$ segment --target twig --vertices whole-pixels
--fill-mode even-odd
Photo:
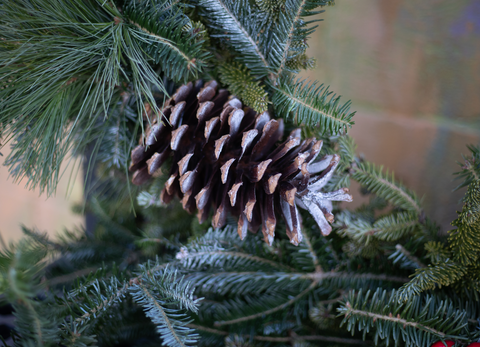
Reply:
[[[356,345],[361,344],[367,344],[365,341],[353,339],[334,337],[329,336],[313,335],[309,335],[303,336],[297,335],[290,337],[281,337],[242,335],[248,339],[252,338],[258,341],[279,342],[283,342],[308,341],[320,341],[331,342]],[[224,331],[203,326],[194,324],[188,324],[187,326],[191,328],[213,334],[224,336],[228,336],[230,334]]]
[[[323,273],[323,270],[320,264],[319,263],[318,258],[316,254],[313,249],[312,245],[308,236],[306,233],[304,233],[303,238],[306,244],[311,256],[313,260],[313,263],[315,267],[315,271],[318,272]]]
[[[257,262],[269,265],[276,268],[280,268],[287,269],[292,271],[296,269],[283,264],[256,256],[241,252],[227,252],[219,250],[217,251],[202,252],[192,253],[188,253],[181,256],[180,260],[189,259],[203,256],[205,255],[220,254],[228,256],[237,257],[251,260]]]
[[[46,281],[47,285],[52,286],[74,280],[79,277],[81,277],[90,273],[98,269],[98,267],[91,267],[89,268],[81,269],[76,271],[69,274],[58,276],[50,279]]]
[[[278,78],[282,72],[286,64],[287,58],[288,58],[288,54],[292,41],[293,35],[295,30],[295,26],[297,22],[300,18],[304,5],[305,7],[306,0],[303,0],[300,6],[299,7],[288,33],[288,38],[285,44],[285,46],[282,57],[280,66],[278,71],[275,75],[275,78]]]
[[[319,284],[316,280],[310,284],[311,285],[296,296],[283,304],[271,309],[251,315],[227,321],[218,321],[214,323],[215,326],[219,326],[239,323],[245,321],[254,319],[276,312],[285,308],[291,305],[297,301],[302,297],[313,289]]]
[[[416,322],[408,321],[401,318],[398,314],[397,316],[383,315],[365,311],[354,309],[352,309],[351,304],[347,301],[346,306],[348,310],[345,314],[347,316],[355,314],[372,318],[375,320],[378,319],[394,322],[400,324],[404,326],[410,326],[417,329],[429,332],[445,338],[446,334],[442,332]]]
[[[406,258],[415,263],[418,265],[420,266],[418,267],[424,268],[426,267],[418,258],[413,255],[400,244],[398,244],[395,246],[397,250],[398,250],[404,254]]]

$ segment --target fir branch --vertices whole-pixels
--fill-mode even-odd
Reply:
[[[344,344],[363,345],[367,344],[365,341],[353,339],[333,337],[329,336],[315,335],[295,335],[288,337],[276,337],[253,335],[254,336],[246,334],[247,335],[241,335],[247,339],[252,339],[257,341],[274,342],[278,342],[293,343],[301,341],[320,341],[338,343]],[[229,333],[221,330],[208,327],[196,324],[189,324],[188,326],[197,330],[212,334],[224,336],[228,336]]]
[[[259,265],[267,265],[274,268],[293,271],[294,269],[288,266],[271,260],[256,256],[247,253],[213,249],[211,250],[196,252],[191,251],[184,248],[184,251],[177,254],[176,258],[180,260],[185,268],[199,268],[206,264],[214,264],[215,266],[219,266],[225,262],[231,260],[241,262],[246,266],[252,263],[256,263]]]
[[[341,325],[348,324],[347,329],[353,333],[357,326],[363,331],[364,339],[370,327],[375,327],[374,336],[375,345],[380,337],[388,346],[392,339],[397,345],[401,338],[407,346],[430,346],[435,340],[450,338],[461,339],[460,334],[465,333],[465,329],[468,325],[467,318],[464,311],[456,310],[451,302],[447,300],[442,300],[429,296],[411,298],[408,303],[398,300],[397,292],[393,291],[389,293],[384,290],[378,289],[372,294],[369,290],[365,295],[361,291],[357,293],[352,291],[345,302],[338,310],[344,317]]]
[[[352,178],[356,180],[372,192],[392,203],[392,204],[408,211],[415,212],[419,217],[422,213],[422,210],[415,194],[396,181],[393,174],[383,173],[383,167],[376,167],[374,164],[368,163],[361,163],[352,169],[353,173]]]
[[[397,244],[395,247],[397,250],[398,251],[402,253],[406,258],[412,262],[417,265],[417,268],[422,268],[426,267],[417,257],[413,255],[406,249],[400,244]]]
[[[319,262],[318,258],[315,251],[314,250],[310,241],[309,235],[305,232],[303,234],[303,243],[305,243],[309,252],[310,257],[311,256],[315,270],[316,273],[322,273],[323,271],[322,267]]]
[[[415,273],[411,281],[402,286],[399,290],[398,293],[399,300],[408,300],[413,296],[417,295],[424,291],[431,289],[435,289],[437,287],[448,286],[457,281],[465,275],[466,269],[448,258],[444,263],[441,263],[434,266],[429,266],[424,268],[416,269]]]
[[[427,256],[433,264],[437,264],[446,262],[451,256],[451,252],[447,249],[445,248],[445,244],[442,242],[440,242],[431,241],[426,243],[424,247],[427,252]]]
[[[276,312],[284,309],[293,304],[299,300],[311,291],[318,285],[318,281],[313,281],[307,288],[297,295],[291,299],[284,303],[274,308],[248,316],[242,317],[235,319],[227,321],[218,321],[214,323],[215,326],[219,326],[235,324],[250,320],[256,319]]]
[[[378,320],[389,321],[407,327],[407,326],[426,331],[442,338],[446,336],[446,334],[440,331],[438,331],[425,325],[420,324],[416,322],[412,322],[405,319],[400,318],[400,314],[395,317],[390,314],[386,315],[382,315],[370,312],[359,310],[353,309],[350,303],[346,302],[345,306],[347,307],[346,316],[355,315],[364,316],[369,318],[373,318],[374,321],[378,319]]]
[[[245,66],[237,63],[225,64],[220,67],[220,79],[222,83],[228,85],[232,94],[236,95],[248,106],[252,108],[258,113],[262,113],[266,111],[268,107],[268,95],[259,81],[255,81]]]
[[[458,163],[461,167],[461,171],[455,173],[458,177],[455,179],[461,179],[464,181],[455,188],[455,191],[465,186],[470,185],[474,181],[480,179],[480,146],[471,145],[467,146],[470,152],[469,156],[462,155],[465,163]]]
[[[272,102],[278,115],[286,119],[293,118],[298,124],[303,123],[309,126],[318,126],[321,133],[328,133],[335,135],[346,130],[355,123],[351,120],[355,112],[349,113],[350,102],[340,105],[340,97],[338,97],[322,85],[319,85],[315,82],[310,85],[304,81],[296,80],[293,77],[280,80],[278,85],[274,87],[275,91]]]
[[[283,53],[281,57],[279,69],[276,72],[276,78],[281,75],[286,66],[288,56],[291,44],[294,38],[294,34],[302,13],[303,9],[307,2],[307,0],[301,0],[299,4],[298,8],[291,22],[291,26],[287,32],[287,39],[284,45],[283,49]]]
[[[178,346],[185,347],[190,344],[195,342],[197,336],[193,334],[194,330],[190,328],[180,319],[184,317],[183,315],[173,310],[163,307],[158,297],[153,295],[151,291],[147,287],[140,283],[136,283],[132,289],[132,293],[134,300],[145,308],[146,315],[150,318],[155,325],[157,325],[157,329],[163,339],[163,344],[170,346]]]
[[[457,219],[451,223],[458,228],[450,231],[449,232],[449,245],[453,252],[455,261],[456,261],[466,266],[476,264],[480,256],[480,180],[476,180],[471,183],[464,198],[465,203]]]
[[[204,9],[204,16],[208,21],[207,26],[214,31],[213,37],[224,39],[227,45],[241,54],[236,58],[243,63],[256,75],[262,77],[269,74],[269,64],[256,41],[257,34],[260,34],[260,29],[255,26],[256,20],[248,1],[244,0],[232,1],[234,0],[197,0],[199,5]]]
[[[373,224],[374,232],[374,236],[379,239],[385,241],[395,241],[410,234],[414,231],[418,224],[419,219],[417,213],[405,212],[395,214],[391,214],[379,219]]]
[[[88,267],[90,268],[80,269],[67,274],[50,278],[46,281],[46,285],[49,286],[57,286],[55,285],[71,282],[79,278],[89,274],[99,269],[97,268],[99,267]]]

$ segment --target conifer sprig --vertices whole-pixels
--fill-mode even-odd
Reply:
[[[238,53],[236,59],[247,66],[251,70],[255,76],[264,77],[270,73],[270,69],[269,64],[259,44],[258,38],[261,29],[256,20],[256,14],[247,0],[197,0],[198,5],[204,9],[203,16],[207,21],[208,27],[213,31],[212,37],[219,39],[225,45]]]
[[[230,64],[226,64],[220,67],[220,79],[222,83],[228,86],[231,93],[238,96],[246,105],[252,108],[259,113],[265,112],[268,108],[268,95],[264,88],[260,83],[260,81],[255,81],[246,67],[238,63],[234,63]]]
[[[126,5],[124,14],[109,3],[99,1],[47,0],[21,1],[5,1],[1,7],[0,36],[0,120],[2,126],[0,135],[5,141],[12,140],[12,151],[6,162],[15,181],[27,176],[29,187],[40,187],[41,192],[52,194],[62,173],[61,165],[71,153],[83,153],[87,144],[99,134],[94,130],[108,130],[96,127],[102,116],[107,116],[115,94],[132,87],[132,92],[137,98],[137,113],[141,115],[145,99],[159,113],[152,90],[166,92],[162,80],[157,71],[158,67],[173,79],[180,80],[196,77],[209,55],[203,48],[203,41],[184,33],[181,27],[189,20],[178,9],[160,10],[148,7],[149,0],[130,6]],[[153,24],[161,18],[164,26]]]
[[[346,324],[347,329],[353,333],[357,328],[363,331],[364,340],[371,327],[375,327],[374,334],[374,341],[377,345],[382,339],[388,347],[391,343],[397,346],[403,341],[407,347],[412,346],[429,346],[434,342],[440,339],[445,340],[449,338],[459,339],[459,335],[466,333],[467,324],[467,316],[465,311],[455,309],[455,305],[450,300],[440,300],[432,296],[414,297],[407,303],[399,302],[396,291],[389,292],[379,289],[373,293],[368,290],[365,294],[361,291],[357,293],[352,291],[338,310],[339,314],[344,315],[342,325]]]
[[[399,183],[395,181],[394,175],[387,172],[385,174],[382,167],[378,167],[370,163],[359,163],[357,167],[353,169],[353,173],[352,178],[356,180],[372,192],[396,206],[411,212],[416,213],[419,217],[422,212],[421,206],[415,194]]]
[[[351,120],[355,112],[349,112],[350,103],[341,104],[339,96],[333,95],[325,86],[314,83],[310,84],[299,80],[295,81],[293,77],[281,80],[275,88],[275,92],[272,101],[278,115],[287,119],[292,119],[298,124],[302,124],[318,127],[320,132],[335,135],[346,130],[355,123]]]
[[[310,16],[319,14],[325,11],[313,11],[314,9],[328,5],[333,3],[333,1],[327,0],[286,0],[282,7],[283,10],[279,11],[277,26],[273,26],[273,33],[269,57],[271,61],[276,80],[286,72],[298,73],[299,69],[293,62],[303,55],[307,47],[306,43],[308,36],[315,31],[316,26],[310,27],[308,26],[321,20],[315,20],[307,21],[303,18]]]

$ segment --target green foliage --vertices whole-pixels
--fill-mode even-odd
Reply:
[[[471,155],[467,156],[463,155],[464,163],[459,163],[462,170],[456,173],[458,179],[464,180],[464,181],[455,188],[459,189],[466,186],[471,184],[474,181],[480,179],[480,146],[467,145]]]
[[[463,208],[446,243],[435,224],[426,217],[416,195],[395,180],[394,176],[356,156],[356,144],[345,132],[354,124],[350,106],[318,82],[301,81],[294,74],[313,65],[314,59],[307,58],[308,39],[315,29],[317,9],[333,3],[326,0],[198,0],[181,2],[170,0],[117,0],[106,2],[95,0],[5,0],[0,7],[0,137],[14,148],[6,162],[16,180],[28,175],[30,185],[52,193],[62,172],[62,164],[70,154],[94,153],[90,163],[97,178],[82,209],[96,218],[95,230],[66,231],[53,242],[43,235],[25,229],[26,239],[4,249],[0,255],[0,289],[6,300],[14,304],[16,317],[16,346],[50,345],[80,346],[99,345],[183,346],[196,344],[237,346],[290,345],[294,346],[363,344],[359,336],[376,344],[425,345],[448,338],[467,343],[479,339],[478,320],[480,316],[479,149],[472,146],[459,175],[469,187]],[[339,203],[324,207],[335,213],[334,232],[321,238],[314,219],[303,213],[303,242],[295,248],[287,240],[283,223],[278,223],[273,246],[265,245],[260,235],[250,234],[242,242],[229,219],[227,228],[207,231],[177,204],[163,208],[158,197],[167,177],[162,177],[141,190],[129,186],[128,156],[146,122],[161,121],[160,106],[179,82],[216,76],[247,105],[259,112],[269,109],[278,117],[285,118],[286,131],[301,123],[303,136],[323,139],[322,155],[340,154],[341,160],[324,193],[348,186],[353,178],[370,201],[349,212]],[[337,309],[354,338],[346,338]]]
[[[134,281],[129,291],[133,297],[133,300],[144,308],[146,314],[152,321],[155,325],[163,341],[163,344],[169,346],[184,346],[194,344],[199,335],[194,334],[194,329],[188,327],[189,320],[186,314],[178,310],[177,306],[196,312],[197,310],[197,301],[193,297],[193,292],[188,283],[184,283],[182,278],[177,282],[176,273],[165,271],[162,275],[152,271],[151,267],[142,268],[142,278],[138,281]]]
[[[226,64],[220,67],[220,79],[222,83],[228,85],[230,92],[237,96],[248,106],[252,108],[257,112],[261,113],[267,110],[268,106],[268,95],[259,82],[254,80],[248,71],[246,67],[234,62],[233,64]]]
[[[281,80],[275,88],[275,93],[272,101],[279,116],[286,118],[291,118],[299,124],[305,124],[309,126],[317,126],[322,133],[328,132],[334,135],[346,130],[355,123],[351,120],[355,112],[349,112],[350,103],[340,104],[340,98],[331,92],[322,85],[315,83],[310,84],[299,80],[295,81],[291,78]]]
[[[161,71],[175,80],[183,80],[196,77],[203,68],[208,55],[202,47],[203,41],[182,32],[182,26],[189,21],[176,7],[165,11],[160,8],[150,8],[151,1],[133,2],[125,7],[123,13],[109,3],[97,1],[45,0],[26,1],[22,0],[2,2],[0,26],[0,111],[1,137],[12,141],[12,152],[6,160],[15,181],[27,176],[30,187],[38,186],[49,194],[53,193],[62,171],[61,165],[65,158],[72,154],[83,154],[88,143],[98,135],[95,130],[97,123],[117,101],[115,95],[120,94],[130,87],[137,100],[137,111],[141,112],[145,99],[158,111],[152,89],[165,92],[163,82],[157,71],[159,62]],[[106,123],[99,131],[104,136],[110,131]]]
[[[271,24],[262,16],[260,17],[266,27],[271,25],[272,33],[265,45],[267,47],[268,57],[271,67],[277,80],[282,76],[292,73],[298,73],[298,62],[305,53],[305,51],[308,46],[306,42],[310,34],[314,32],[317,27],[310,25],[320,20],[304,20],[308,17],[322,13],[324,11],[313,11],[319,7],[329,5],[334,1],[324,0],[287,0],[278,2],[280,6],[276,6],[268,5],[266,0],[261,2],[263,6],[259,6],[271,17],[272,11],[274,12],[274,18],[278,18],[275,24]]]
[[[379,289],[374,292],[351,291],[338,310],[339,314],[345,315],[341,325],[346,325],[347,329],[353,333],[357,328],[363,332],[365,338],[371,327],[374,327],[374,341],[376,346],[382,339],[388,347],[391,343],[398,347],[403,341],[405,346],[429,346],[438,340],[455,339],[467,333],[467,315],[465,311],[456,309],[455,305],[449,300],[441,300],[432,296],[412,297],[407,303],[399,302],[396,291],[389,292]]]
[[[269,75],[269,64],[262,49],[256,39],[260,34],[260,28],[257,24],[254,11],[251,6],[249,1],[245,0],[197,0],[196,2],[202,9],[202,20],[207,20],[207,26],[212,32],[212,37],[220,40],[221,44],[238,53],[237,59],[251,70],[253,74],[262,77]]]
[[[382,167],[378,167],[370,163],[359,163],[358,166],[353,169],[354,171],[352,178],[356,180],[370,191],[394,205],[411,212],[415,213],[419,216],[422,211],[416,195],[401,184],[395,181],[394,175],[387,172],[385,174]]]

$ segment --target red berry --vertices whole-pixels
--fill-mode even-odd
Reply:
[[[445,343],[441,341],[438,341],[434,343],[431,347],[445,347],[445,344],[448,347],[452,347],[455,343],[451,340],[446,340]],[[474,347],[476,347],[475,345]]]
[[[475,342],[470,344],[466,347],[480,347],[480,342]]]

